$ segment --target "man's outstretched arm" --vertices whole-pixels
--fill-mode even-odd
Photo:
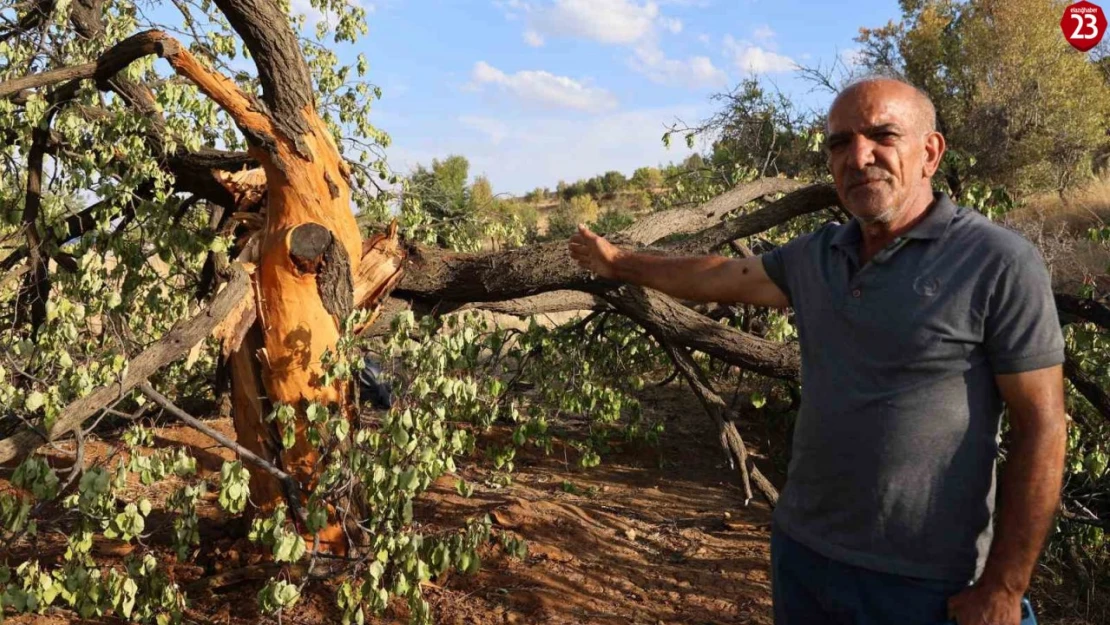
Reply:
[[[984,623],[1017,624],[1020,620],[1020,601],[1027,589],[1059,502],[1066,452],[1066,423],[1062,366],[1054,366],[1027,372],[995,376],[1002,398],[1007,404],[1012,433],[1006,464],[999,481],[994,537],[982,576],[973,587],[950,600],[950,611],[959,623]]]
[[[759,257],[732,259],[720,256],[698,256],[676,257],[649,255],[622,250],[580,224],[578,232],[570,238],[568,245],[571,256],[584,268],[602,277],[651,288],[678,299],[706,302],[741,303],[781,308],[789,305],[787,297],[768,276]]]

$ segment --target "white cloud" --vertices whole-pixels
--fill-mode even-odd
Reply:
[[[477,131],[486,137],[491,145],[498,146],[510,133],[509,127],[503,122],[497,119],[485,117],[464,115],[458,118],[458,121],[467,127]]]
[[[791,71],[797,68],[796,62],[788,56],[782,55],[762,47],[754,45],[746,41],[737,41],[730,36],[726,36],[724,40],[725,55],[729,56],[740,71],[751,74],[758,74],[779,73]]]
[[[486,85],[495,85],[522,100],[550,108],[562,108],[593,112],[599,112],[614,109],[617,105],[616,98],[609,92],[600,88],[591,87],[568,77],[555,75],[545,71],[525,70],[510,75],[480,60],[474,67],[472,73],[473,87],[479,89]]]
[[[523,32],[523,38],[528,45],[534,47],[541,47],[544,43],[544,38],[539,33],[531,29],[529,29]]]
[[[630,176],[636,168],[681,161],[692,152],[682,141],[673,141],[670,150],[662,145],[661,137],[667,125],[679,119],[691,122],[702,118],[706,112],[703,105],[617,112],[596,116],[584,121],[539,116],[519,119],[467,121],[465,132],[454,135],[450,133],[425,140],[419,144],[406,143],[401,136],[395,135],[396,142],[386,151],[391,166],[402,172],[452,153],[465,155],[471,163],[471,172],[488,175],[495,192],[523,193],[539,186],[553,189],[560,179],[570,181],[591,177],[610,170],[618,170]],[[490,127],[505,132],[501,144],[492,143],[485,132],[474,133],[474,127],[495,121]]]
[[[635,55],[631,61],[632,67],[653,81],[661,84],[673,86],[678,85],[693,88],[719,86],[727,82],[727,77],[723,71],[716,67],[708,57],[696,56],[681,60],[667,58],[661,50],[654,46],[644,45],[636,48]]]
[[[565,36],[585,38],[608,44],[631,44],[643,39],[652,33],[655,21],[658,16],[658,6],[653,2],[639,3],[632,0],[556,0],[555,5],[534,11],[532,19],[533,28],[542,34],[553,36]]]
[[[753,33],[753,37],[757,40],[765,42],[769,42],[773,40],[776,32],[767,25],[760,25]]]
[[[708,34],[702,33],[697,36],[697,40],[704,45],[710,45],[711,39]]]
[[[709,85],[716,86],[728,81],[725,75],[707,56],[695,56],[683,60],[667,58],[659,45],[660,34],[667,32],[677,34],[683,32],[684,24],[680,19],[662,15],[656,0],[556,0],[547,4],[522,0],[498,0],[494,3],[510,15],[528,14],[528,28],[523,32],[524,42],[533,47],[544,45],[549,39],[563,37],[585,39],[608,45],[627,46],[632,53],[628,60],[630,67],[657,83],[669,85],[681,85],[695,88]]]
[[[683,22],[677,18],[659,17],[659,25],[673,34],[677,34],[681,32],[683,28]]]

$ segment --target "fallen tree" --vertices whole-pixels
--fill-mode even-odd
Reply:
[[[80,37],[86,59],[0,82],[0,95],[34,122],[24,134],[6,130],[24,161],[23,202],[18,227],[9,234],[0,289],[12,286],[13,342],[10,398],[19,398],[21,420],[6,422],[0,463],[36,467],[34,451],[74,436],[79,466],[85,440],[121,402],[140,396],[234,452],[249,475],[249,505],[256,522],[271,521],[268,538],[278,561],[297,561],[311,542],[310,573],[326,553],[364,577],[375,594],[384,590],[383,575],[404,589],[428,572],[413,563],[412,543],[396,540],[398,528],[412,523],[412,496],[452,467],[453,457],[467,447],[464,434],[450,439],[432,426],[416,441],[420,419],[402,411],[362,422],[353,381],[349,338],[389,335],[409,319],[477,309],[525,317],[555,312],[589,311],[632,321],[701,401],[749,501],[757,491],[773,507],[779,493],[740,435],[738,412],[724,400],[698,358],[796,386],[801,360],[797,346],[736,327],[728,302],[711,308],[641,288],[593,278],[570,260],[563,240],[491,252],[462,253],[405,240],[397,223],[381,224],[366,238],[351,213],[357,167],[344,156],[319,104],[297,34],[272,0],[215,0],[257,66],[261,93],[228,77],[164,30],[145,30],[99,49],[106,30],[100,0],[76,0],[62,17]],[[832,186],[758,177],[700,205],[650,213],[610,239],[653,254],[750,253],[742,241],[838,205]],[[56,367],[77,380],[79,367],[46,362],[23,344],[39,339],[63,352],[71,324],[85,320],[63,294],[80,283],[89,299],[105,299],[105,284],[81,284],[104,246],[133,237],[133,260],[120,260],[144,284],[144,296],[173,302],[172,290],[205,300],[199,311],[179,314],[159,334],[105,304],[101,342],[119,349],[123,365],[95,384],[50,383]],[[228,378],[235,440],[218,433],[154,387],[158,372],[201,357],[212,337],[214,368]],[[156,103],[157,92],[188,85],[235,124],[246,151],[183,145]],[[142,228],[161,218],[160,234],[168,238],[201,205],[209,212],[191,219],[211,243],[190,252],[204,255],[203,268],[179,282],[149,273],[159,252],[175,259],[173,245],[149,241]],[[104,198],[61,216],[50,213],[50,182],[44,175],[48,158],[89,169],[127,189],[98,187]],[[1110,328],[1110,311],[1100,302],[1060,293],[1056,301],[1062,320]],[[1095,412],[1110,422],[1110,402],[1096,378],[1070,353],[1066,375]],[[472,401],[471,379],[444,383],[439,406],[425,406],[425,417],[460,397]],[[119,118],[127,122],[110,128],[117,144],[79,134],[74,118],[98,124]],[[418,358],[466,361],[468,346],[456,344],[436,351],[407,346]],[[47,8],[34,2],[5,38],[32,36],[42,23],[28,17]],[[167,61],[173,77],[133,76],[130,70],[153,56]],[[491,405],[464,407],[504,415],[507,393],[491,392]],[[84,162],[79,140],[100,140],[98,160]],[[10,545],[27,536],[27,526],[12,522]],[[89,364],[110,350],[97,343],[87,348]],[[80,483],[83,467],[76,466],[61,491]],[[542,350],[533,344],[519,356],[519,368]],[[280,531],[285,513],[302,542]],[[392,568],[385,574],[373,562],[387,551]],[[241,488],[220,495],[246,507]],[[135,139],[147,152],[127,153],[126,138]],[[137,185],[130,170],[149,164]],[[104,271],[118,286],[130,279]],[[361,596],[349,605],[386,600]]]

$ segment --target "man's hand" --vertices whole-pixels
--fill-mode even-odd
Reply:
[[[981,580],[969,588],[948,599],[949,618],[954,620],[959,625],[1019,625],[1021,620],[1021,609],[1022,595],[1013,593],[1005,588],[995,587],[983,584]]]
[[[621,251],[602,237],[593,232],[585,225],[579,224],[577,233],[570,238],[568,245],[570,254],[581,267],[603,278],[612,279],[616,278],[615,262]]]

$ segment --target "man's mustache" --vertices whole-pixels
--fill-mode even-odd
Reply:
[[[848,172],[847,181],[849,187],[853,187],[859,185],[872,182],[884,182],[892,180],[892,177],[886,172],[882,170],[873,168],[859,171]]]

